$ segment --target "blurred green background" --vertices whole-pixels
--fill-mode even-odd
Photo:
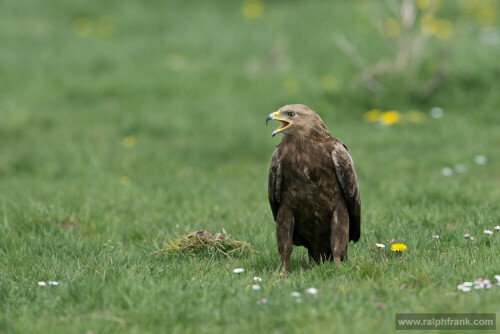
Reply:
[[[395,311],[499,311],[498,291],[488,292],[483,299],[455,295],[458,282],[497,273],[499,242],[479,239],[483,231],[499,224],[500,171],[500,60],[500,3],[492,0],[316,1],[245,0],[241,1],[122,1],[2,0],[0,15],[0,308],[0,331],[107,332],[150,332],[169,329],[174,332],[255,331],[331,330],[334,321],[338,330],[392,330]],[[307,104],[321,116],[332,133],[350,148],[357,168],[363,205],[361,242],[350,247],[350,261],[337,269],[330,264],[310,267],[302,249],[292,257],[291,277],[285,283],[276,278],[279,261],[274,239],[274,224],[267,200],[267,174],[270,157],[280,138],[269,138],[276,125],[265,127],[266,115],[287,103]],[[224,228],[237,239],[249,241],[258,253],[244,260],[158,260],[151,255],[161,244],[194,230]],[[245,265],[249,275],[268,277],[267,295],[278,300],[292,290],[313,285],[335,293],[336,297],[323,294],[314,301],[304,300],[301,308],[270,301],[266,313],[256,310],[255,297],[240,287],[230,268]],[[380,263],[373,244],[393,238],[408,245],[408,263]],[[423,251],[432,248],[431,234],[449,235],[433,256],[425,258]],[[63,282],[57,293],[41,291],[35,282],[52,279]],[[464,244],[464,232],[475,234],[479,245]],[[445,289],[449,293],[433,305],[428,298]],[[384,312],[374,307],[377,301],[388,305]],[[449,268],[435,269],[447,262]]]

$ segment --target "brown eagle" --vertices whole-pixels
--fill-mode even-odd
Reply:
[[[294,245],[307,247],[310,258],[317,262],[328,260],[346,260],[349,240],[357,242],[361,234],[360,217],[361,205],[359,187],[353,161],[349,151],[343,143],[332,136],[319,116],[307,106],[298,104],[284,106],[267,117],[266,124],[270,120],[277,120],[282,122],[281,126],[273,132],[272,137],[281,131],[284,135],[272,156],[269,173],[268,188],[269,201],[276,224],[278,250],[281,257],[281,275],[286,275],[289,259]]]

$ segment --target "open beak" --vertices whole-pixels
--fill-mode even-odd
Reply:
[[[272,134],[272,137],[276,136],[275,135],[283,130],[290,125],[290,122],[287,121],[279,118],[279,114],[277,110],[276,112],[269,114],[267,118],[266,119],[266,126],[269,120],[278,120],[282,122],[282,123],[279,128],[275,130]]]

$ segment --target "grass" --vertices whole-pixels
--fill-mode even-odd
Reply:
[[[385,91],[376,95],[366,90],[350,91],[349,80],[359,72],[335,45],[333,35],[342,31],[369,63],[393,53],[395,42],[381,36],[370,24],[370,2],[265,1],[261,19],[247,22],[241,15],[241,1],[50,1],[3,1],[0,12],[0,275],[0,332],[102,333],[325,332],[392,332],[397,312],[499,312],[500,288],[462,293],[455,288],[459,283],[500,274],[500,234],[488,237],[481,232],[500,223],[500,157],[498,57],[500,46],[481,43],[481,26],[454,11],[454,2],[445,2],[441,16],[457,22],[457,33],[448,41],[433,39],[426,50],[425,70],[430,71],[434,60],[447,50],[447,74],[437,92],[425,97],[413,93],[403,74],[384,77]],[[363,205],[361,241],[349,246],[349,260],[339,265],[310,265],[303,249],[295,248],[288,279],[280,279],[274,224],[267,200],[267,175],[269,159],[279,138],[269,138],[273,128],[264,126],[265,116],[286,103],[306,103],[319,113],[333,134],[351,149],[357,168]],[[236,239],[248,242],[255,251],[242,258],[154,256],[157,246],[197,230],[220,231],[224,229]],[[424,122],[381,126],[363,121],[363,114],[371,109],[425,112],[438,105],[446,111],[442,119],[425,118]],[[381,259],[374,244],[394,238],[409,248],[401,258]],[[465,164],[468,172],[444,178],[442,167]],[[339,83],[334,90],[325,90],[320,83],[326,74],[333,75]],[[317,287],[318,295],[303,295],[300,304],[289,293]],[[487,165],[475,165],[472,159],[479,154],[488,157]],[[60,286],[38,287],[37,281],[61,281]],[[261,290],[252,291],[253,276],[262,277]],[[475,243],[463,238],[465,231],[476,237]],[[245,268],[245,273],[233,274],[233,268]],[[267,297],[266,305],[256,302]],[[500,8],[491,2],[498,15]]]
[[[205,231],[201,231],[191,232],[187,235],[174,242],[165,242],[162,247],[155,252],[155,255],[160,256],[170,256],[197,255],[201,257],[210,257],[213,255],[218,255],[224,257],[239,257],[251,250],[250,245],[241,241],[235,240],[229,235],[223,232],[212,235],[210,231]]]

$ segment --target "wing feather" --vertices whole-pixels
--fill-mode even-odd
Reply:
[[[352,158],[350,153],[345,145],[340,142],[337,142],[332,153],[335,171],[339,182],[344,193],[348,209],[349,217],[349,240],[358,241],[361,233],[360,219],[361,207],[359,186]]]
[[[270,165],[268,183],[268,193],[269,201],[275,222],[277,215],[281,198],[281,191],[282,173],[281,164],[279,158],[278,149],[276,149],[272,156]]]

